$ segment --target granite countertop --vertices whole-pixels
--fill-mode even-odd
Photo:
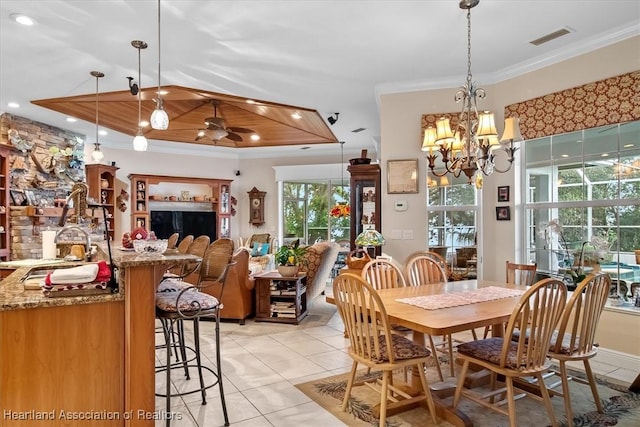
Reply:
[[[164,265],[171,266],[201,261],[199,257],[193,255],[176,253],[166,254],[141,254],[112,248],[112,258],[115,266],[119,268],[119,292],[111,294],[91,295],[67,297],[46,297],[41,290],[24,290],[23,279],[33,268],[60,267],[70,267],[78,265],[78,262],[61,262],[57,260],[46,261],[41,259],[27,260],[21,260],[17,262],[0,262],[0,268],[15,268],[15,271],[0,282],[0,311],[27,309],[34,308],[116,301],[124,299],[124,274],[126,268],[144,265]],[[97,259],[108,259],[106,246],[98,245],[100,254]]]

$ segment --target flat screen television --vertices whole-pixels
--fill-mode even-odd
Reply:
[[[158,238],[165,239],[175,232],[179,233],[179,240],[188,235],[192,235],[195,237],[202,235],[208,235],[212,241],[217,240],[217,229],[216,212],[196,211],[151,211],[151,230],[153,230]]]

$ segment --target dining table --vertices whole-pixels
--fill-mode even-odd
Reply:
[[[499,336],[503,333],[504,327],[526,287],[503,282],[473,279],[416,286],[411,286],[377,290],[391,324],[403,326],[412,330],[414,341],[424,345],[426,335],[441,336],[491,326],[493,336]],[[470,417],[459,409],[454,409],[441,399],[445,396],[451,395],[455,388],[455,383],[446,381],[443,383],[431,385],[437,415],[456,426],[473,426]],[[418,389],[419,375],[411,376],[411,387]],[[330,303],[336,303],[332,295],[327,295],[326,300]],[[470,382],[465,382],[465,387],[475,386]]]

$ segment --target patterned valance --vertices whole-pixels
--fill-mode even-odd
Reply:
[[[557,92],[522,102],[510,105],[505,108],[505,117],[519,117],[522,134],[525,139],[532,139],[590,128],[636,120],[640,120],[640,70],[629,73]]]

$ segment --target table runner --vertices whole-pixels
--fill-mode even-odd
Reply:
[[[398,302],[404,303],[420,307],[429,310],[453,307],[471,304],[506,298],[519,297],[526,291],[524,290],[512,289],[493,286],[489,286],[475,290],[455,292],[442,294],[397,299]]]

